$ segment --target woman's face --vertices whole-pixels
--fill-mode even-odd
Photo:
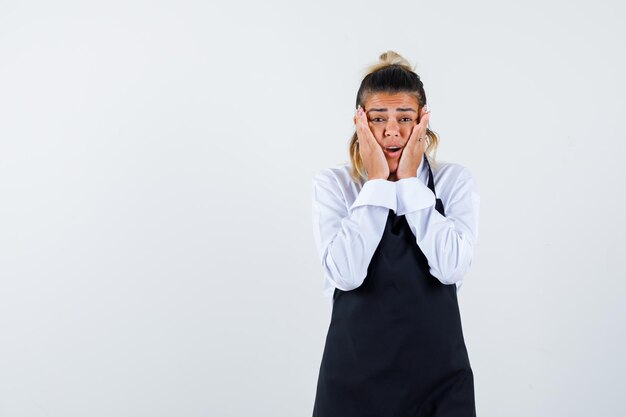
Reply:
[[[392,146],[397,146],[404,148],[412,132],[413,127],[418,123],[418,117],[420,109],[419,104],[415,95],[407,93],[374,93],[366,97],[363,106],[367,116],[369,126],[377,142],[382,148],[389,165],[390,174],[394,174],[397,169],[402,150],[392,153],[385,148]]]

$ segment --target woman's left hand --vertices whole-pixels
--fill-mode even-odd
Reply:
[[[396,173],[396,177],[399,179],[412,177],[416,177],[417,173],[417,169],[423,157],[426,146],[426,132],[428,124],[430,110],[427,110],[427,106],[424,106],[421,110],[420,119],[420,123],[415,125],[408,141],[405,147],[403,148]],[[423,138],[420,142],[419,138]]]

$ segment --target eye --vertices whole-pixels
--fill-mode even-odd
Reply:
[[[402,118],[402,120],[407,122],[411,122],[413,119],[409,117],[404,117],[406,118]]]
[[[384,119],[380,117],[373,117],[371,120],[371,121],[376,122],[382,121]]]

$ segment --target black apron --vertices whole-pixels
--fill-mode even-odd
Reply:
[[[390,209],[383,235],[368,267],[367,275],[360,287],[350,291],[335,289],[331,318],[320,368],[313,413],[313,417],[472,417],[476,415],[475,407],[473,373],[464,341],[455,284],[446,285],[430,274],[427,259],[420,249],[404,215],[398,216]],[[428,186],[436,196],[431,168],[424,156],[429,172]],[[436,210],[445,216],[442,201],[436,197]]]

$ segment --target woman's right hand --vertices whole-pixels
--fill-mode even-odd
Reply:
[[[369,127],[367,116],[363,109],[360,105],[357,110],[355,124],[356,122],[356,129],[359,145],[359,152],[364,166],[368,174],[368,180],[377,179],[383,179],[387,180],[390,174],[389,166],[381,146],[379,145]]]

